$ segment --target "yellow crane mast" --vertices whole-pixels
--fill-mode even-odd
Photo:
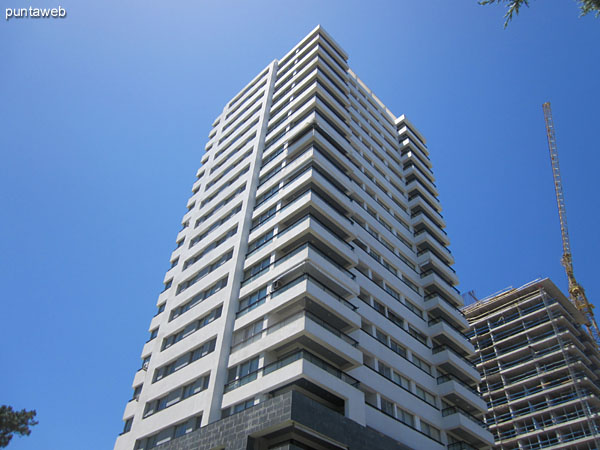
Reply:
[[[562,264],[565,268],[568,280],[570,300],[585,317],[587,322],[586,324],[588,331],[599,347],[600,345],[600,331],[596,322],[593,311],[594,305],[590,304],[586,296],[583,288],[576,280],[574,276],[573,266],[568,231],[566,215],[565,203],[560,172],[554,125],[550,103],[546,101],[543,105],[544,114],[554,182],[560,222],[563,248]]]

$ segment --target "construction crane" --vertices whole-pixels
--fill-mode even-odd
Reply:
[[[570,300],[575,306],[586,318],[586,326],[591,336],[598,346],[600,346],[600,331],[594,317],[593,311],[594,305],[590,304],[586,296],[583,288],[576,280],[574,275],[567,223],[565,203],[560,172],[555,132],[550,103],[546,102],[543,106],[545,121],[553,175],[561,229],[562,242],[563,246],[562,264],[565,268],[568,280]]]

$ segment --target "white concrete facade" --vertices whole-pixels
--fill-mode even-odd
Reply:
[[[132,399],[125,405],[125,430],[117,439],[115,450],[146,450],[261,402],[285,389],[296,388],[358,423],[373,428],[415,449],[487,448],[493,439],[475,417],[487,408],[472,387],[479,383],[479,375],[466,358],[475,351],[463,334],[469,325],[459,309],[462,304],[454,271],[425,140],[405,116],[395,117],[347,66],[347,55],[321,27],[316,28],[280,60],[273,61],[226,106],[213,125],[173,255],[158,302],[158,312],[149,325],[151,339],[143,346],[141,369],[134,375]]]

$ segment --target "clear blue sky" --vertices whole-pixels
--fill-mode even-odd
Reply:
[[[29,438],[15,438],[9,448],[16,450],[63,449],[110,449],[122,427],[121,419],[158,295],[212,121],[231,97],[272,60],[282,56],[320,22],[350,55],[350,66],[396,115],[406,114],[427,137],[462,291],[474,289],[481,298],[509,285],[518,286],[537,277],[549,276],[564,290],[567,282],[560,264],[561,242],[541,104],[550,99],[554,111],[576,274],[592,302],[598,298],[599,147],[598,140],[600,19],[579,18],[575,0],[535,1],[504,31],[502,7],[478,6],[476,0],[300,1],[87,1],[63,0],[67,20],[0,21],[0,271],[2,306],[0,314],[0,402],[37,410],[40,423]],[[5,7],[25,7],[23,0],[2,0],[2,20]],[[34,6],[58,6],[49,0],[40,0]]]

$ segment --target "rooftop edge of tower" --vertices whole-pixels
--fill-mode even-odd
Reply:
[[[319,24],[312,30],[303,38],[289,51],[281,58],[278,60],[281,61],[285,59],[299,48],[300,48],[316,36],[321,35],[346,61],[348,60],[348,54],[344,50],[323,27]]]
[[[477,322],[495,310],[507,307],[512,303],[525,296],[531,295],[540,290],[544,290],[559,301],[580,324],[585,324],[585,318],[555,284],[548,278],[538,278],[518,288],[509,288],[498,292],[467,306],[462,308],[463,313],[467,316],[472,324]]]

